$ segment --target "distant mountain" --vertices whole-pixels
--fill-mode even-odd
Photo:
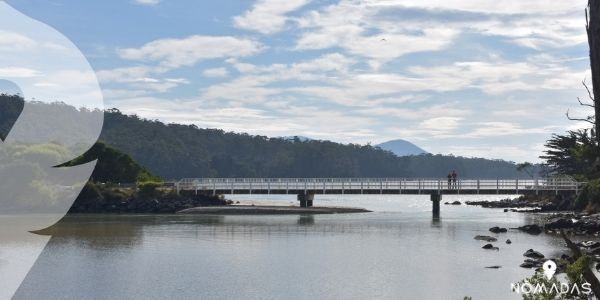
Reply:
[[[419,155],[424,154],[428,154],[428,152],[412,143],[405,140],[400,139],[396,139],[382,143],[376,146],[381,148],[381,149],[389,151],[399,156]]]

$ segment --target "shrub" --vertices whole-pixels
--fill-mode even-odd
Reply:
[[[577,196],[575,203],[575,207],[578,209],[582,209],[590,206],[594,206],[600,204],[600,179],[595,179],[583,185],[582,189]]]
[[[138,191],[139,195],[142,197],[150,197],[158,195],[158,188],[162,186],[162,183],[158,182],[143,182],[138,185],[139,190]]]

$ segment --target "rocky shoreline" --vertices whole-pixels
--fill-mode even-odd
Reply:
[[[539,224],[530,224],[514,228],[507,228],[493,227],[488,230],[493,233],[502,233],[510,230],[518,230],[535,236],[543,233],[556,235],[561,234],[577,236],[581,239],[597,239],[600,235],[600,212],[595,214],[573,211],[573,205],[574,199],[566,197],[547,197],[523,196],[515,199],[506,199],[498,201],[466,201],[465,205],[473,205],[490,208],[504,209],[504,212],[537,213],[541,213],[545,215]],[[576,261],[570,254],[565,253],[557,257],[547,257],[533,249],[529,249],[523,253],[524,260],[520,267],[527,268],[540,268],[546,260],[556,261],[558,268],[557,272],[564,272],[567,265]],[[596,262],[596,269],[600,271],[600,241],[588,240],[574,244],[581,252]],[[491,250],[500,250],[493,243],[498,241],[497,237],[478,235],[473,239],[488,242],[481,248]],[[510,244],[511,242],[508,238],[505,243]]]

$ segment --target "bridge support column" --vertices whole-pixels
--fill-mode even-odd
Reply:
[[[313,206],[314,196],[314,194],[308,193],[301,193],[303,194],[298,194],[297,198],[300,203],[300,207],[308,208]]]
[[[432,203],[432,212],[434,217],[439,217],[440,215],[440,203],[442,199],[442,194],[431,194],[430,197],[430,199]]]

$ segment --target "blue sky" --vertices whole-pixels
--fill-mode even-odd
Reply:
[[[587,77],[589,82],[584,10],[586,1],[543,0],[363,0],[326,1],[322,0],[228,0],[216,1],[166,0],[81,1],[69,0],[21,0],[7,2],[22,12],[56,28],[72,40],[84,53],[97,73],[103,90],[106,106],[153,119],[270,136],[300,135],[346,143],[378,143],[397,138],[407,139],[431,152],[522,161],[536,161],[550,135],[586,125],[566,120],[564,114],[569,108],[573,115],[584,116],[590,112],[577,105],[577,97],[585,98],[586,92],[580,82]]]

